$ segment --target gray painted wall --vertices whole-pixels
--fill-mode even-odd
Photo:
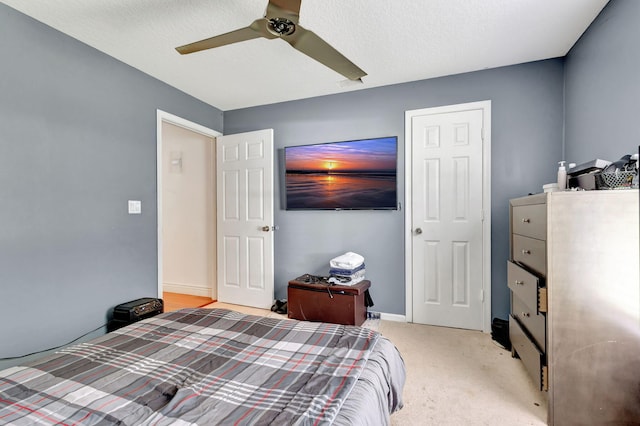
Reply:
[[[284,103],[225,112],[225,133],[229,134],[265,128],[274,128],[276,149],[280,155],[285,146],[392,135],[399,136],[399,181],[400,199],[404,207],[404,115],[407,110],[484,100],[492,100],[492,237],[492,316],[506,318],[509,310],[509,300],[506,282],[506,260],[508,256],[508,200],[513,197],[541,191],[543,184],[556,181],[556,162],[562,158],[563,59],[556,59],[515,66]],[[280,228],[275,235],[275,259],[276,297],[285,298],[287,281],[304,273],[328,274],[328,260],[350,249],[365,256],[368,276],[372,281],[372,296],[376,304],[374,310],[388,313],[405,314],[404,233],[404,211],[320,211],[316,212],[288,211],[277,207],[274,220]],[[276,178],[282,180],[282,165],[276,164]],[[276,187],[276,198],[280,200],[281,189]]]
[[[571,50],[566,59],[566,109],[565,116],[566,134],[565,138],[566,159],[572,162],[581,163],[596,158],[606,159],[611,161],[619,159],[622,155],[637,152],[640,139],[638,104],[640,100],[640,2],[636,0],[614,0],[609,3],[575,46]]]
[[[0,50],[2,57],[0,86],[0,358],[15,356],[62,344],[105,324],[109,309],[126,300],[157,295],[156,146],[156,109],[161,109],[222,132],[222,112],[5,6],[0,3]],[[142,200],[142,215],[127,215],[128,199]],[[0,361],[0,367],[16,363]]]

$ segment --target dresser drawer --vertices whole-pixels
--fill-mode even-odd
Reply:
[[[540,278],[512,262],[508,261],[507,264],[508,286],[514,294],[530,307],[537,312],[535,313],[546,312],[546,288],[540,289]]]
[[[526,266],[546,278],[546,242],[541,240],[536,239],[513,234],[512,239],[512,259],[517,262]]]
[[[531,204],[533,205],[512,206],[511,229],[513,233],[534,238],[541,240],[546,240],[547,224],[547,217],[546,204]]]
[[[527,371],[532,378],[538,389],[546,391],[548,387],[547,374],[547,368],[545,365],[544,355],[528,337],[521,327],[517,320],[510,316],[509,319],[509,334],[512,345],[512,353],[517,354],[524,364]]]
[[[512,295],[512,303],[511,310],[513,317],[519,321],[522,326],[526,329],[542,352],[546,354],[546,317],[541,314],[537,314],[536,311],[522,301],[521,299],[514,295]]]

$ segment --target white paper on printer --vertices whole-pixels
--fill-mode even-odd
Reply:
[[[364,257],[356,253],[352,252],[348,252],[330,260],[330,266],[334,268],[345,269],[354,269],[361,265],[364,261]]]

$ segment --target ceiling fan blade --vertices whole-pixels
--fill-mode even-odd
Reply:
[[[268,20],[263,18],[255,21],[249,26],[223,34],[175,48],[181,54],[187,54],[244,41],[262,37],[270,39],[278,37],[267,30]]]
[[[341,74],[350,80],[359,80],[367,74],[321,38],[311,31],[305,29],[299,25],[297,25],[294,32],[289,35],[281,37],[296,49]]]
[[[268,4],[267,9],[265,14],[265,18],[269,19],[276,18],[284,18],[288,19],[294,23],[298,23],[301,4],[301,0],[270,0]]]

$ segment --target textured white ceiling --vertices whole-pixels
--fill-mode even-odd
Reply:
[[[175,52],[175,47],[243,27],[265,14],[267,0],[0,0],[0,1],[97,49],[222,110],[228,110],[374,87],[564,56],[609,0],[302,0],[300,24],[319,35],[367,73],[363,84],[345,85],[343,77],[294,49],[282,40],[257,39],[183,56]]]

